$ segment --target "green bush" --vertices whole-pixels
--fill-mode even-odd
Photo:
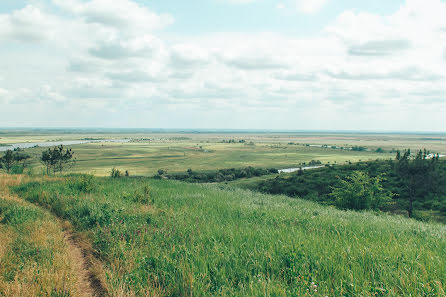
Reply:
[[[73,177],[69,179],[68,180],[68,186],[73,190],[83,193],[90,193],[96,190],[96,184],[93,176],[89,175],[81,175],[79,176]]]
[[[331,195],[335,200],[335,205],[342,209],[365,210],[370,209],[377,210],[382,208],[392,201],[393,194],[384,190],[381,184],[382,179],[380,176],[376,177],[370,177],[366,172],[356,171],[344,180],[340,180],[340,186],[332,187],[332,191]]]

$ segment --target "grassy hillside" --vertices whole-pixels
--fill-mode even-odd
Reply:
[[[84,296],[78,289],[79,278],[74,268],[74,264],[61,227],[49,213],[35,206],[9,195],[6,186],[20,182],[20,178],[0,175],[0,296]]]
[[[346,212],[300,200],[220,187],[216,185],[196,185],[163,180],[95,178],[86,176],[72,176],[65,180],[27,183],[13,188],[24,199],[50,209],[54,214],[71,222],[75,229],[91,241],[96,255],[103,262],[107,293],[112,296],[443,296],[446,284],[446,226],[429,224],[381,214]]]

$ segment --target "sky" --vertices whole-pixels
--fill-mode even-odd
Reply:
[[[0,0],[0,127],[75,127],[144,128],[310,130],[424,131],[446,132],[446,0],[135,0]]]

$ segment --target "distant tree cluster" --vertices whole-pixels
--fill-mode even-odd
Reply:
[[[47,151],[43,151],[40,160],[46,167],[47,175],[51,172],[55,173],[58,172],[62,173],[64,170],[73,166],[75,160],[73,158],[75,153],[70,149],[65,149],[63,145],[60,145],[53,148],[49,148]]]
[[[267,169],[251,167],[247,167],[245,168],[240,168],[222,169],[217,171],[207,172],[196,172],[189,168],[185,174],[172,174],[166,175],[164,171],[160,170],[159,169],[157,178],[161,178],[162,175],[169,179],[200,183],[201,182],[219,182],[230,181],[243,178],[248,178],[252,177],[278,173],[278,169],[273,168]]]
[[[385,206],[395,210],[405,210],[409,216],[423,219],[420,210],[434,210],[446,216],[446,162],[439,159],[439,154],[431,154],[425,150],[413,154],[409,149],[403,152],[397,151],[395,160],[382,160],[354,163],[349,162],[345,165],[309,170],[301,170],[295,173],[253,183],[249,185],[250,189],[272,194],[283,194],[294,197],[298,197],[327,204],[335,205],[341,208],[368,209],[381,208]],[[392,200],[393,204],[386,203],[389,193],[394,193]],[[384,198],[381,204],[377,203],[375,198]]]
[[[439,183],[437,168],[439,160],[439,155],[431,155],[426,149],[418,151],[415,156],[411,153],[410,149],[403,152],[397,151],[396,158],[395,171],[400,178],[401,183],[403,190],[400,197],[406,201],[406,207],[409,217],[413,217],[414,203],[417,200],[423,200],[431,193],[435,193],[438,188],[438,181]]]
[[[361,151],[366,151],[367,149],[367,148],[360,146],[355,146],[351,148],[352,151],[363,152]]]
[[[220,142],[225,143],[246,143],[246,141],[244,139],[236,141],[235,139],[230,139],[228,140],[223,140]]]
[[[124,174],[118,169],[114,168],[113,167],[110,173],[110,177],[115,178],[120,178],[124,176],[129,178],[130,174],[128,170],[125,171]]]

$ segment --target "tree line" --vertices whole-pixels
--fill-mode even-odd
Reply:
[[[61,173],[68,168],[71,168],[75,163],[74,153],[71,148],[66,148],[62,145],[60,145],[42,152],[39,161],[45,166],[47,174],[53,173],[54,174],[58,172]],[[25,154],[22,150],[18,149],[13,150],[7,150],[4,155],[0,159],[0,168],[5,169],[7,173],[11,173],[12,169],[19,167],[21,168],[16,173],[21,173],[28,164],[27,162],[32,158],[29,154]]]
[[[298,172],[290,175],[280,176],[251,184],[250,189],[272,194],[283,194],[293,197],[297,197],[322,203],[334,205],[340,208],[360,210],[367,209],[377,209],[393,211],[404,210],[410,218],[415,216],[415,210],[436,210],[446,216],[446,163],[440,160],[438,155],[431,154],[426,150],[420,150],[414,154],[409,150],[397,152],[394,160],[370,161]]]

